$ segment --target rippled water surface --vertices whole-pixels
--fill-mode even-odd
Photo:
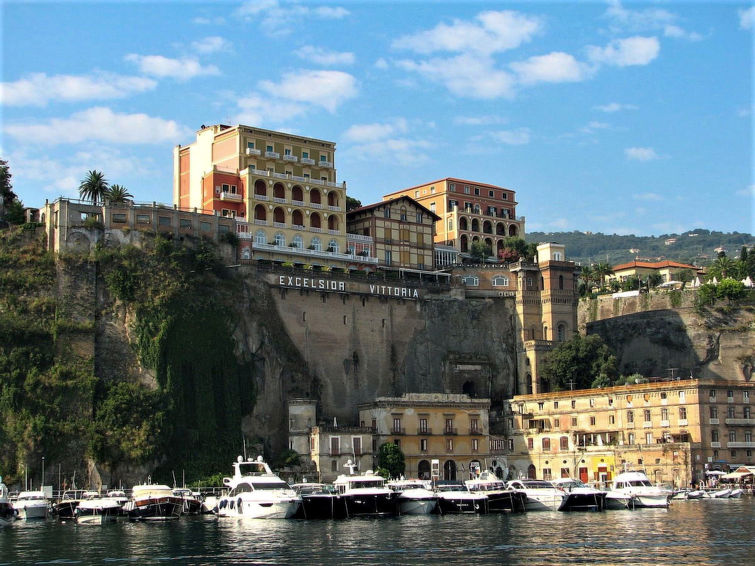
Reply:
[[[455,564],[483,563],[530,564],[554,563],[671,564],[755,564],[755,499],[748,497],[740,500],[676,501],[669,510],[610,511],[599,513],[534,512],[518,515],[458,516],[434,516],[324,521],[218,519],[212,516],[187,518],[164,524],[122,523],[99,526],[54,522],[22,522],[0,529],[0,564],[89,564],[173,562],[195,564],[296,564],[425,564],[432,561]]]

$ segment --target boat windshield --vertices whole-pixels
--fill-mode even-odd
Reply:
[[[505,489],[503,482],[492,482],[476,483],[472,482],[468,485],[469,491],[488,491],[501,490]]]
[[[634,486],[639,486],[652,487],[651,483],[649,481],[645,480],[629,480],[631,481],[627,482],[629,485]]]
[[[288,484],[282,481],[278,482],[266,482],[262,483],[256,482],[252,482],[252,485],[255,491],[264,490],[268,490],[289,489]]]
[[[553,485],[545,481],[540,481],[531,480],[527,481],[522,481],[520,482],[525,489],[553,489]]]
[[[351,489],[368,488],[384,488],[384,480],[381,479],[379,480],[355,481],[349,482],[349,486]]]

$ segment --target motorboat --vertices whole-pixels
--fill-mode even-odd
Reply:
[[[488,471],[484,471],[477,477],[464,482],[469,492],[474,493],[480,493],[485,495],[488,501],[487,509],[489,513],[500,512],[524,512],[526,509],[526,495],[520,491],[512,489],[508,489],[505,483],[494,474]]]
[[[0,476],[0,527],[10,524],[16,519],[16,512],[10,500],[9,493],[7,487],[3,482]]]
[[[27,520],[36,519],[46,519],[49,511],[49,504],[43,491],[22,491],[13,506],[18,514],[18,518]]]
[[[262,518],[270,519],[275,518],[290,518],[295,515],[301,504],[301,497],[284,481],[272,472],[268,464],[260,456],[255,460],[250,458],[245,461],[240,455],[233,465],[235,475],[223,479],[223,483],[230,489],[229,493],[218,500],[217,515],[227,517]]]
[[[166,485],[148,483],[134,486],[132,490],[132,498],[122,507],[131,520],[164,521],[178,519],[182,511],[184,501],[179,497],[174,496],[170,487]]]
[[[710,498],[718,499],[722,499],[729,498],[732,490],[729,488],[725,488],[710,492],[709,493]]]
[[[526,511],[544,511],[559,510],[563,504],[567,494],[561,489],[556,487],[548,481],[529,479],[521,479],[508,481],[508,488],[518,491],[526,495]]]
[[[688,500],[696,500],[701,499],[705,496],[705,492],[702,490],[690,490],[685,493],[685,499]]]
[[[559,478],[551,482],[555,487],[564,491],[566,495],[559,510],[564,511],[581,511],[588,510],[601,511],[605,509],[605,504],[606,492],[598,490],[588,486],[579,480],[571,478]]]
[[[743,495],[743,490],[740,488],[734,488],[736,489],[732,489],[728,496],[730,498],[739,498]]]
[[[52,508],[54,514],[61,520],[73,520],[75,517],[75,511],[81,501],[99,496],[97,492],[88,491],[81,489],[65,490],[59,501],[54,504]]]
[[[479,492],[472,492],[468,490],[467,486],[460,482],[451,481],[437,482],[435,488],[438,498],[438,510],[440,514],[484,514],[488,513],[489,500],[485,493]]]
[[[372,470],[360,475],[346,474],[339,475],[333,483],[337,494],[341,496],[345,506],[347,517],[362,516],[382,516],[395,514],[394,492],[385,486],[386,480],[381,476],[374,474]],[[349,461],[346,466],[353,472],[353,467]]]
[[[294,491],[301,496],[302,503],[295,518],[312,519],[341,519],[346,517],[346,510],[344,502],[340,496],[335,493],[335,489],[331,486],[321,483],[304,481],[291,486]]]
[[[386,483],[387,487],[396,493],[396,510],[399,515],[419,515],[430,514],[436,511],[438,504],[438,495],[430,489],[430,484],[420,479],[406,479],[393,481]]]
[[[196,493],[187,488],[174,488],[172,491],[174,496],[181,498],[183,502],[182,514],[191,515],[196,515],[202,513],[202,501],[199,493]]]
[[[107,497],[103,498],[90,498],[81,500],[75,510],[75,519],[78,524],[88,524],[101,525],[110,522],[115,522],[121,514],[122,510],[122,505],[117,499]]]
[[[626,471],[617,475],[613,482],[612,489],[606,494],[606,507],[610,509],[619,509],[647,507],[668,507],[672,491],[653,486],[644,472],[638,471]]]

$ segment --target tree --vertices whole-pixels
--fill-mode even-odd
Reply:
[[[541,377],[549,381],[552,389],[557,391],[566,389],[572,386],[577,389],[584,389],[589,388],[597,381],[600,385],[611,384],[618,378],[617,362],[616,358],[609,346],[605,344],[599,335],[591,335],[584,337],[576,333],[569,341],[560,343],[549,353],[544,358],[540,373]]]
[[[103,201],[109,188],[109,184],[102,172],[94,170],[90,170],[82,181],[79,187],[79,194],[83,200],[90,200],[94,205]]]
[[[654,288],[661,284],[663,280],[662,276],[658,272],[654,272],[648,275],[647,282],[648,288]]]
[[[484,262],[486,258],[492,255],[492,250],[491,246],[482,241],[479,240],[472,243],[470,247],[470,254],[472,258],[480,262]]]
[[[361,207],[362,205],[361,201],[355,198],[354,198],[347,196],[346,199],[346,210],[347,212]]]
[[[405,470],[405,462],[404,455],[399,446],[392,442],[388,442],[381,445],[378,452],[378,466],[387,473],[388,477],[393,478],[397,478],[404,474]]]
[[[736,262],[723,254],[718,257],[711,265],[708,270],[708,277],[710,281],[714,277],[719,280],[736,275],[737,269]]]
[[[0,159],[0,196],[2,196],[6,205],[15,200],[17,200],[16,194],[12,191],[11,177],[12,177],[7,161]]]
[[[682,287],[684,288],[688,282],[693,281],[694,277],[694,272],[690,269],[685,269],[678,272],[676,276],[676,279],[683,283]]]
[[[730,278],[725,278],[717,285],[716,293],[718,298],[726,299],[729,301],[735,300],[744,296],[745,292],[744,284],[740,281]]]
[[[15,199],[6,204],[5,220],[10,224],[15,224],[17,225],[25,223],[25,218],[24,207],[20,200]]]
[[[613,274],[613,270],[612,266],[608,263],[604,262],[600,262],[593,266],[593,270],[594,278],[601,288],[605,287],[607,277]]]
[[[523,238],[509,236],[504,238],[501,252],[499,252],[499,258],[506,261],[517,261],[524,258],[525,259],[534,257],[534,254],[529,256],[531,249]]]
[[[113,184],[106,190],[105,195],[105,199],[112,204],[121,204],[125,203],[129,201],[129,199],[133,199],[133,195],[123,186],[118,184]]]

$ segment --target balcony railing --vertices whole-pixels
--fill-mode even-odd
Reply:
[[[378,257],[363,256],[355,254],[306,249],[297,247],[279,246],[269,243],[262,243],[254,241],[253,248],[259,250],[272,251],[292,255],[335,259],[353,262],[376,264],[378,263]]]
[[[424,427],[426,428],[418,428],[417,433],[419,435],[432,435],[432,429],[430,428]]]
[[[292,198],[291,204],[297,206],[303,206],[305,205],[304,201],[297,200],[293,200]]]
[[[287,228],[287,226],[285,222],[278,222],[274,221],[273,224],[274,227],[279,228]]]
[[[322,160],[318,162],[320,167],[328,168],[332,168],[333,166],[333,164],[331,162]]]
[[[669,420],[662,420],[660,424],[662,428],[663,427],[669,427],[670,425]]]
[[[273,158],[276,159],[280,158],[280,154],[276,152],[272,151],[266,151],[265,153],[265,157],[269,158]]]
[[[260,194],[255,193],[254,196],[255,199],[264,201],[268,201],[269,199],[270,198],[266,195]]]
[[[725,418],[725,424],[729,425],[740,426],[755,426],[755,419],[749,418]]]
[[[686,419],[679,419],[678,424],[680,426],[687,426],[688,424],[688,420]]]
[[[302,157],[300,161],[301,161],[302,164],[310,165],[314,165],[315,163],[315,161],[314,160],[310,158],[306,158]]]
[[[332,211],[339,211],[342,209],[338,206],[328,205],[328,209]]]
[[[718,425],[719,423],[719,419],[717,418],[711,418],[710,417],[709,424],[714,425]]]
[[[370,236],[363,235],[357,234],[347,233],[347,240],[351,240],[361,242],[373,243],[373,238]]]
[[[447,435],[457,435],[458,433],[458,429],[454,427],[445,427],[444,430],[444,434]]]
[[[729,441],[727,444],[727,448],[731,449],[732,448],[755,448],[755,442],[749,441]]]
[[[405,428],[393,427],[390,432],[390,434],[397,435],[404,435],[405,433]]]
[[[720,448],[721,446],[721,445],[720,441],[711,441],[710,445],[711,445],[712,448]]]
[[[268,221],[266,220],[258,219],[254,219],[254,224],[257,225],[261,225],[265,226],[269,225]]]
[[[221,200],[234,201],[238,201],[238,202],[242,201],[242,196],[240,193],[222,192],[221,191],[220,198]]]
[[[346,183],[344,182],[340,183],[308,177],[291,175],[252,168],[250,166],[248,173],[260,177],[272,177],[284,179],[288,179],[308,184],[325,186],[340,189],[346,189]]]
[[[273,201],[277,203],[280,203],[284,204],[287,202],[286,198],[277,197],[273,197]]]
[[[260,149],[252,148],[247,148],[246,151],[246,155],[254,155],[258,156],[261,155],[261,151]]]
[[[320,203],[310,203],[309,207],[321,209],[323,208],[323,205]]]
[[[284,161],[295,162],[299,161],[298,160],[298,158],[296,156],[292,155],[287,155],[285,153],[283,157]]]

